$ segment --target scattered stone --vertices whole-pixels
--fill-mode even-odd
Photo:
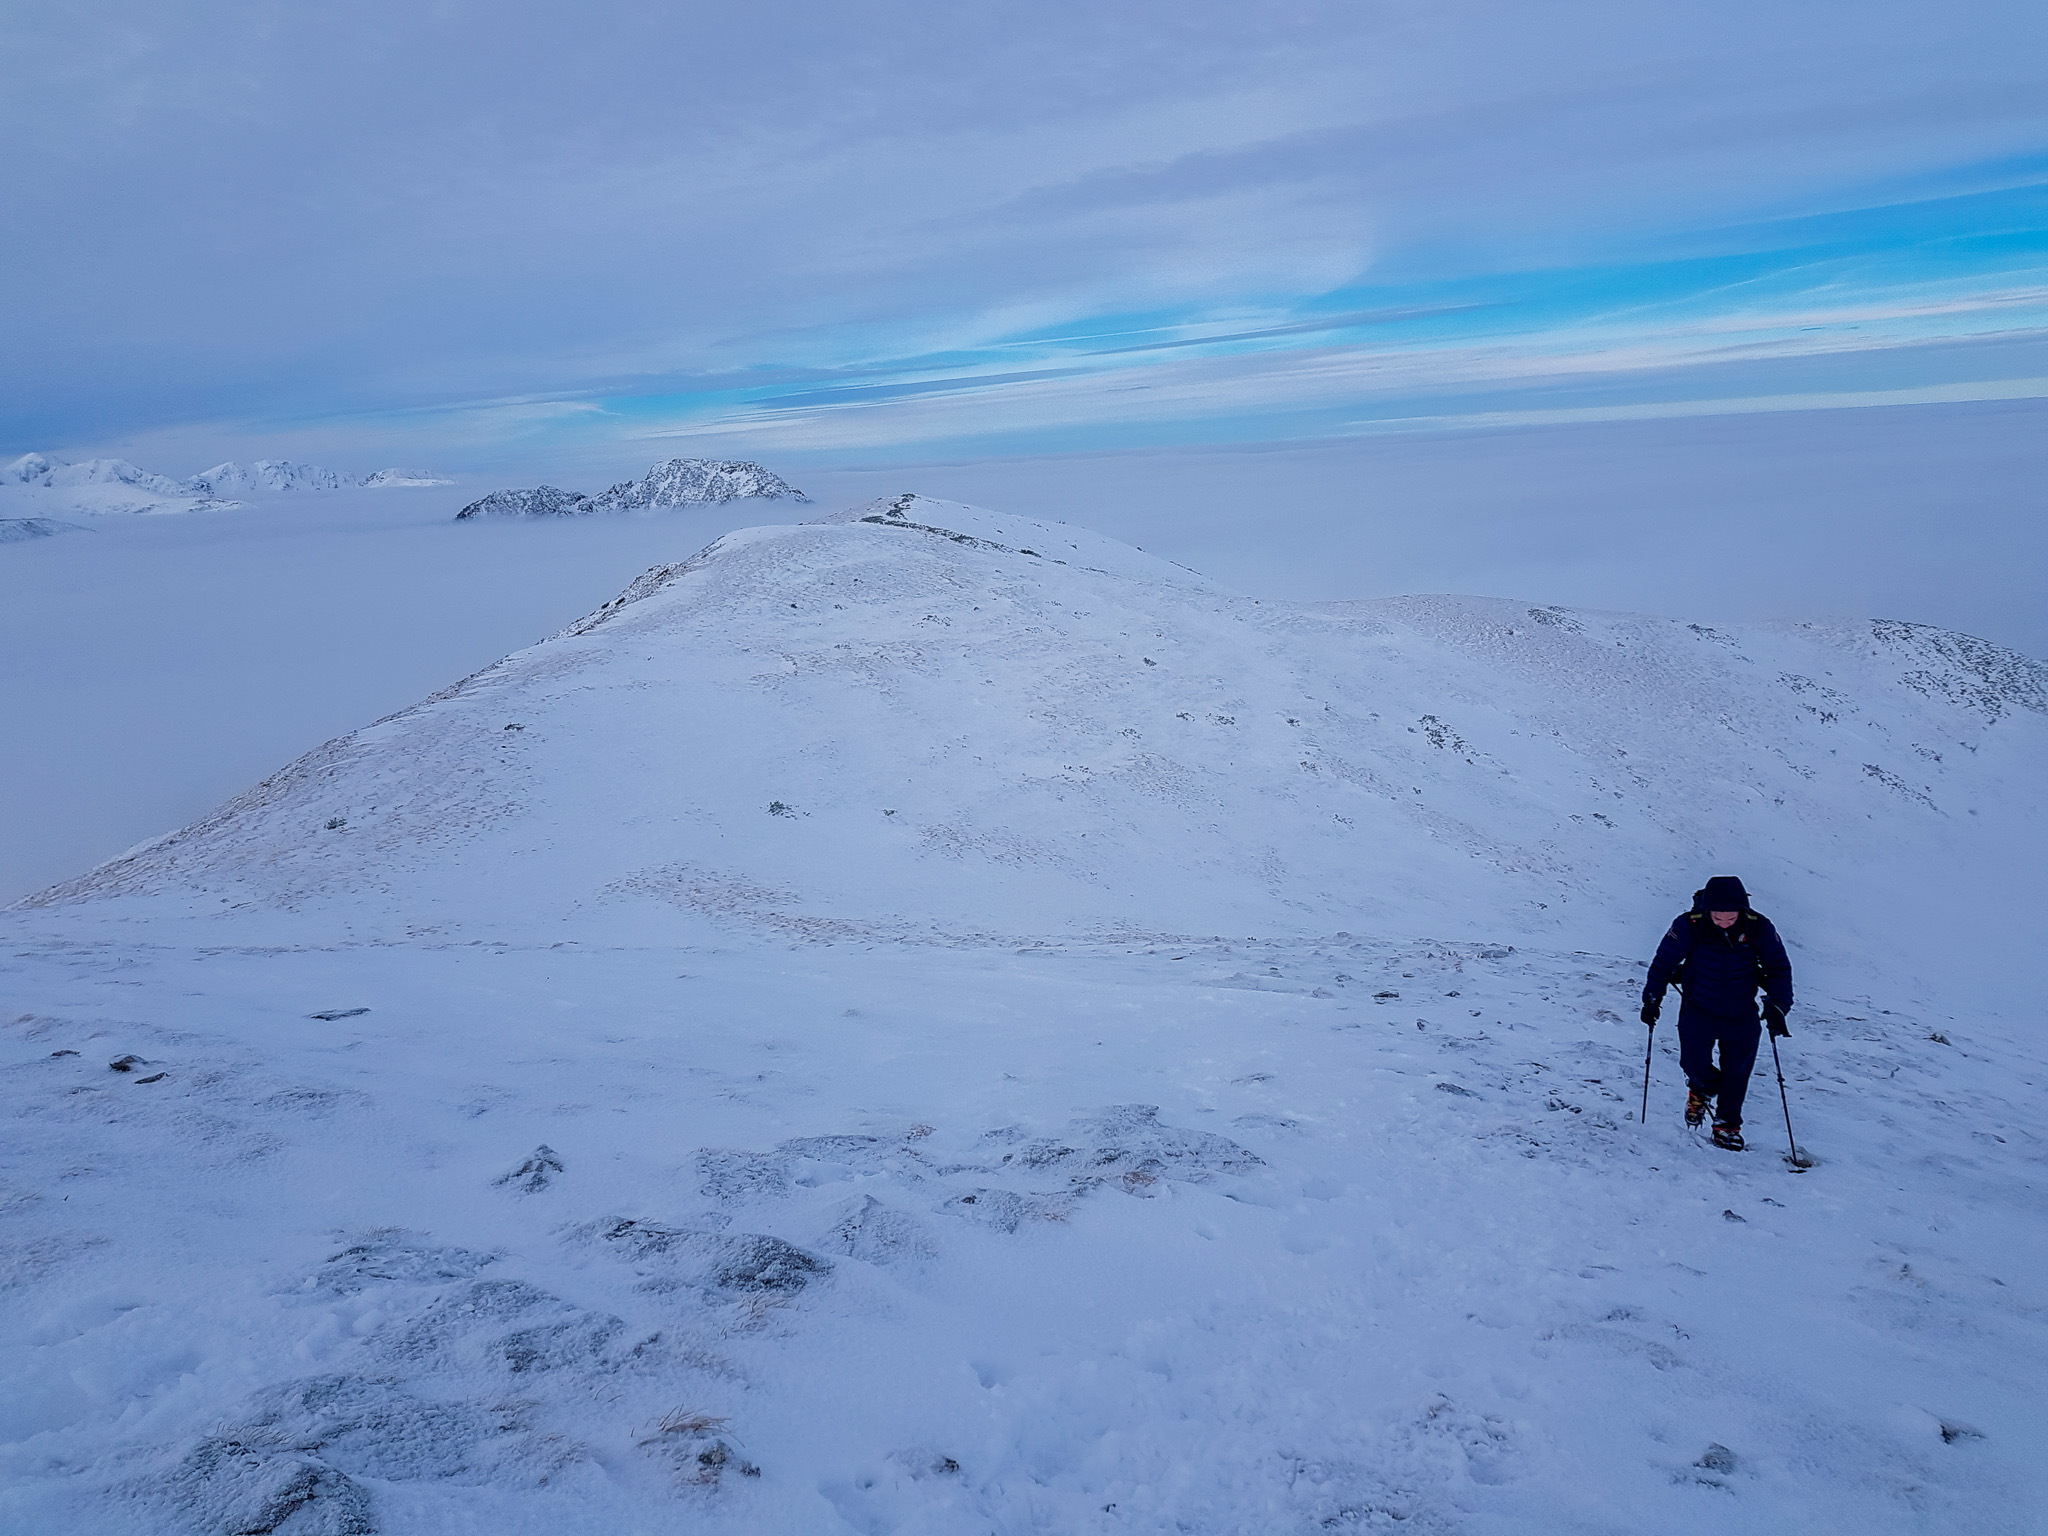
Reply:
[[[288,1532],[292,1536],[375,1536],[377,1528],[369,1493],[351,1478],[294,1447],[271,1442],[268,1438],[221,1436],[202,1441],[165,1480],[164,1491],[190,1522],[185,1528],[245,1536],[264,1536]]]
[[[736,1296],[789,1296],[804,1289],[813,1278],[831,1272],[831,1261],[766,1234],[693,1231],[635,1219],[620,1219],[576,1229],[576,1235],[601,1239],[629,1258],[654,1270],[645,1287],[659,1292],[692,1286]]]
[[[1192,1182],[1262,1166],[1264,1161],[1251,1151],[1221,1135],[1160,1125],[1156,1105],[1112,1105],[1096,1115],[1075,1119],[1062,1138],[1033,1138],[1002,1158],[1000,1163],[1033,1170],[1058,1169],[1069,1173],[1074,1184],[1083,1186],[1117,1180],[1133,1191],[1162,1176]],[[1147,1177],[1132,1182],[1127,1176],[1135,1171]]]
[[[1733,1472],[1738,1464],[1738,1458],[1730,1448],[1717,1442],[1710,1444],[1694,1465],[1704,1470],[1725,1474]]]
[[[696,1162],[702,1193],[722,1201],[781,1196],[789,1192],[792,1159],[781,1153],[756,1153],[739,1150],[703,1149],[697,1155]]]
[[[159,1072],[148,1076],[136,1079],[137,1084],[147,1084],[162,1081],[168,1074],[164,1072]]]
[[[433,1246],[421,1240],[424,1236],[393,1227],[366,1232],[358,1241],[330,1256],[309,1283],[317,1289],[339,1295],[351,1294],[378,1283],[431,1285],[469,1278],[494,1260],[492,1255],[450,1246]]]
[[[514,1185],[525,1193],[536,1193],[548,1188],[554,1175],[565,1171],[565,1166],[558,1155],[546,1144],[541,1144],[517,1167],[493,1180],[494,1186]]]
[[[1731,1209],[1724,1209],[1722,1214],[1724,1221],[1739,1223],[1745,1222],[1747,1219],[1736,1213]]]
[[[476,1279],[437,1295],[430,1303],[376,1338],[376,1353],[394,1363],[446,1366],[455,1364],[482,1365],[518,1375],[535,1375],[561,1370],[595,1371],[616,1369],[610,1348],[627,1327],[621,1318],[581,1307],[525,1281],[509,1279]]]
[[[929,1259],[938,1251],[922,1222],[907,1213],[888,1207],[873,1196],[863,1196],[859,1204],[833,1226],[821,1245],[834,1252],[868,1263],[883,1265]]]
[[[719,1431],[725,1430],[726,1417],[677,1409],[664,1416],[654,1432],[637,1442],[639,1446],[670,1466],[682,1483],[700,1486],[714,1485],[727,1470],[749,1478],[761,1476],[761,1468],[744,1458]]]
[[[355,1007],[353,1008],[329,1010],[313,1013],[309,1017],[316,1020],[330,1022],[363,1015],[371,1011],[368,1007]]]
[[[1432,1086],[1438,1091],[1458,1096],[1478,1098],[1477,1094],[1453,1082],[1445,1081],[1438,1081]]]
[[[149,1064],[146,1059],[134,1054],[125,1054],[110,1061],[109,1066],[112,1071],[123,1073],[127,1073],[137,1066]]]
[[[1003,1233],[1014,1233],[1027,1222],[1054,1222],[1066,1220],[1076,1196],[1029,1196],[1002,1189],[982,1188],[948,1201],[940,1209]]]
[[[417,1396],[400,1383],[383,1377],[333,1374],[287,1381],[262,1389],[250,1400],[247,1423],[233,1432],[243,1440],[260,1436],[318,1450],[322,1460],[348,1474],[397,1482],[447,1479],[545,1481],[549,1470],[564,1464],[565,1441],[532,1433],[533,1403],[519,1398],[474,1402]],[[578,1448],[568,1451],[567,1460],[579,1459]]]
[[[776,1238],[758,1233],[713,1239],[724,1249],[711,1270],[711,1283],[726,1291],[793,1294],[808,1285],[812,1277],[830,1272],[830,1262]]]
[[[50,1053],[51,1059],[74,1056],[78,1056],[80,1052],[74,1049],[59,1049]]]

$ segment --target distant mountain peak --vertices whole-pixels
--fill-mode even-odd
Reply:
[[[593,511],[591,498],[584,494],[543,485],[532,489],[503,489],[492,492],[467,505],[456,514],[456,521],[493,517],[530,517],[583,515]]]
[[[212,495],[274,491],[313,490],[334,490],[361,483],[356,478],[331,469],[284,460],[259,460],[246,465],[231,461],[216,465],[184,482],[184,488],[191,493]]]
[[[94,485],[127,485],[168,495],[187,494],[179,484],[168,477],[144,470],[125,460],[114,458],[97,458],[75,464],[37,453],[29,453],[15,460],[2,473],[5,479],[16,483],[54,489]]]
[[[457,520],[507,516],[571,516],[652,508],[721,504],[752,498],[806,502],[810,499],[761,465],[753,462],[674,458],[655,464],[638,480],[619,482],[595,496],[550,487],[498,490],[469,504],[457,513]]]
[[[209,510],[239,505],[234,496],[286,492],[443,485],[452,482],[418,469],[388,468],[363,476],[288,460],[226,461],[183,480],[142,469],[121,458],[100,458],[74,463],[40,453],[27,453],[0,468],[0,491],[18,491],[42,510],[88,513],[140,513]]]
[[[805,495],[762,466],[750,461],[717,461],[673,457],[652,466],[639,480],[618,482],[592,500],[594,510],[634,509],[648,507],[717,504],[751,498],[809,501]]]

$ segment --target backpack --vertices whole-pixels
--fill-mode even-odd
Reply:
[[[1703,925],[1710,923],[1709,915],[1700,909],[1698,904],[1703,898],[1703,892],[1695,892],[1695,907],[1686,913],[1692,945],[1696,945],[1704,935]],[[1752,957],[1756,970],[1755,981],[1758,989],[1765,989],[1767,982],[1761,946],[1752,946]],[[1731,931],[1742,929],[1767,920],[1753,910],[1745,909],[1739,916]],[[1681,961],[1673,976],[1672,984],[1683,990],[1685,962]]]

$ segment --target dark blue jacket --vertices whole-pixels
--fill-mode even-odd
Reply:
[[[1782,1010],[1789,1010],[1793,1002],[1791,967],[1782,943],[1771,921],[1754,912],[1744,912],[1729,930],[1718,928],[1706,913],[1695,911],[1681,915],[1667,931],[1650,966],[1644,990],[1645,1004],[1661,999],[1668,984],[1681,985],[1687,1010],[1724,1018],[1755,1018],[1757,988]]]

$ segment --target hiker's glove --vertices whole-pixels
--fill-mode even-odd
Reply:
[[[1766,1002],[1763,1010],[1766,1025],[1771,1036],[1775,1038],[1789,1038],[1789,1029],[1787,1025],[1784,1011],[1775,1004]]]
[[[1640,1018],[1645,1025],[1653,1028],[1659,1018],[1661,1011],[1661,998],[1646,996],[1641,1009]]]

